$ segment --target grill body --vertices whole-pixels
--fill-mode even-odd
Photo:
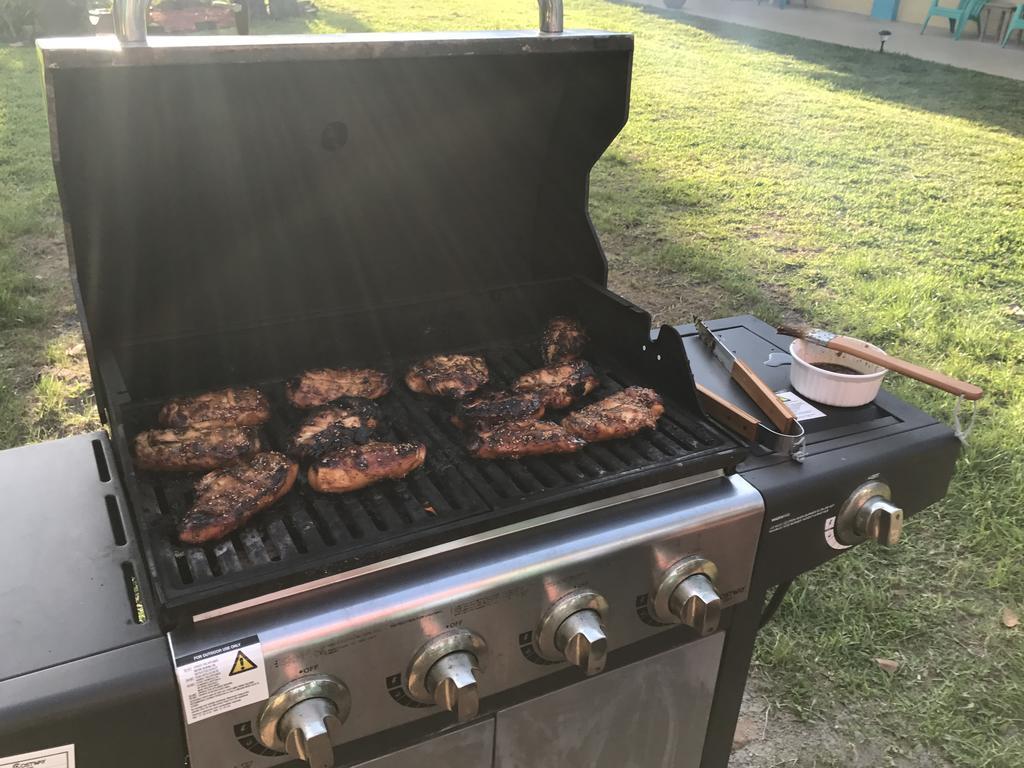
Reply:
[[[606,290],[605,258],[587,213],[587,174],[627,119],[633,38],[600,32],[337,36],[333,37],[170,39],[125,48],[104,38],[41,42],[55,163],[75,289],[101,414],[111,433],[0,454],[6,498],[26,499],[63,463],[82,470],[61,475],[61,488],[14,512],[43,560],[74,550],[77,566],[53,573],[45,613],[25,604],[26,583],[0,593],[0,614],[32,617],[0,628],[5,644],[20,651],[0,678],[0,758],[76,744],[80,768],[128,764],[144,753],[150,766],[213,768],[264,768],[289,763],[260,726],[265,704],[295,682],[326,673],[348,685],[350,713],[337,739],[336,763],[391,768],[448,763],[470,766],[724,766],[766,590],[844,551],[828,544],[828,518],[856,484],[874,476],[892,480],[898,502],[911,514],[943,495],[958,451],[949,430],[888,395],[857,411],[831,410],[812,428],[804,465],[749,451],[706,419],[697,402],[693,377],[751,410],[682,327],[650,334],[650,315]],[[468,460],[442,404],[398,390],[382,402],[390,435],[427,441],[428,465],[403,481],[335,499],[300,486],[285,502],[221,543],[192,548],[176,543],[173,525],[190,501],[187,482],[137,473],[128,447],[163,399],[222,386],[256,384],[268,390],[276,414],[266,436],[278,448],[293,418],[281,403],[281,380],[309,366],[371,365],[399,374],[418,355],[482,350],[502,384],[537,363],[537,333],[553,314],[575,314],[587,328],[603,394],[634,383],[654,387],[668,408],[656,431],[563,457],[489,463]],[[416,649],[452,631],[483,637],[488,652],[479,715],[466,726],[412,696]],[[606,600],[607,671],[591,679],[564,661],[537,655],[543,615],[578,590],[598,591]],[[706,636],[654,617],[651,602],[667,572],[694,555],[714,562],[723,611],[719,627]],[[713,323],[776,390],[785,374],[760,363],[781,341],[753,317]],[[48,642],[44,617],[55,627],[89,625]],[[223,673],[197,680],[245,650]]]

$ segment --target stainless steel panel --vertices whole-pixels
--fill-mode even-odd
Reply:
[[[330,674],[342,680],[352,692],[352,710],[341,731],[347,742],[438,713],[436,706],[420,706],[409,697],[404,685],[412,655],[428,639],[456,627],[472,630],[486,640],[489,660],[479,682],[482,712],[487,713],[487,697],[565,668],[563,663],[547,663],[531,652],[530,637],[548,606],[571,590],[586,588],[602,594],[610,604],[606,628],[611,651],[664,631],[666,627],[650,620],[644,603],[656,576],[679,557],[696,554],[717,562],[724,606],[745,600],[763,512],[760,496],[738,476],[719,478],[640,499],[625,496],[620,503],[486,540],[424,559],[172,631],[170,638],[175,658],[257,633],[260,637],[271,692],[301,675]],[[256,703],[188,725],[187,730],[192,767],[209,768],[247,764],[259,768],[286,762],[284,757],[254,754],[245,748],[243,737],[263,704]]]
[[[445,766],[449,768],[490,768],[492,764],[494,732],[494,720],[488,719],[454,731],[448,732],[411,747],[359,764],[353,768],[429,768],[433,766]]]
[[[724,632],[711,636],[498,712],[496,719],[495,768],[698,768],[723,646]]]

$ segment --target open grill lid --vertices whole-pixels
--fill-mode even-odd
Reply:
[[[337,313],[575,274],[604,285],[607,265],[587,212],[588,172],[627,120],[633,37],[601,32],[491,32],[453,34],[158,38],[143,46],[122,46],[108,38],[40,41],[47,83],[54,157],[78,302],[101,406],[119,386],[108,371],[131,369],[131,351],[152,341],[222,334]],[[168,358],[167,366],[190,363]]]

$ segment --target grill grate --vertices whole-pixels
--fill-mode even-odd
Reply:
[[[294,490],[279,503],[224,540],[204,545],[184,545],[177,541],[176,525],[192,503],[195,475],[138,474],[134,477],[139,523],[144,530],[157,589],[165,608],[205,609],[347,569],[497,525],[584,501],[588,490],[605,495],[626,490],[630,480],[645,485],[736,464],[740,453],[735,444],[714,428],[666,400],[666,411],[655,430],[628,439],[588,445],[580,453],[491,461],[471,459],[463,448],[464,436],[450,421],[451,407],[441,399],[413,394],[398,381],[393,391],[378,402],[385,416],[384,433],[388,439],[419,440],[427,445],[426,465],[402,480],[383,483],[343,495],[320,494],[308,487],[301,472]],[[494,384],[507,385],[519,374],[540,366],[539,355],[520,346],[486,352]],[[279,451],[301,416],[284,403],[282,381],[261,384],[273,404],[273,418],[264,431],[271,447]],[[598,356],[591,360],[602,384],[584,402],[593,402],[631,384],[629,378]],[[157,404],[134,406],[126,419],[137,431],[154,423]]]

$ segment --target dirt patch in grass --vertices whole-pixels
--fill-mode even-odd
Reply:
[[[729,768],[916,768],[948,768],[950,764],[921,746],[908,745],[906,741],[880,734],[869,735],[853,731],[849,726],[855,722],[838,713],[829,719],[801,720],[775,703],[776,696],[754,675],[748,682],[734,739]]]
[[[609,256],[609,288],[651,313],[655,327],[665,323],[672,324],[691,322],[694,316],[709,317],[716,315],[717,309],[727,304],[725,292],[715,286],[687,280],[684,276],[674,272],[638,265],[626,259]]]

